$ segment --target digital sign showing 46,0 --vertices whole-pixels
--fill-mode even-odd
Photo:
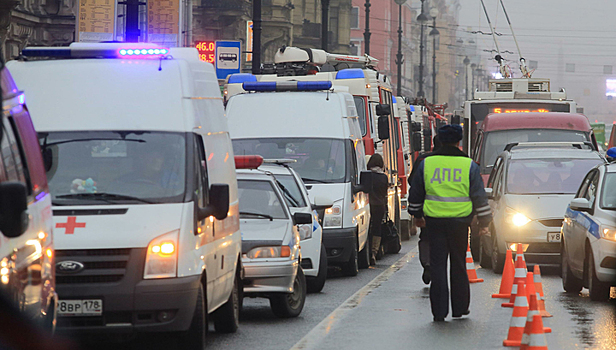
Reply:
[[[199,54],[199,58],[203,61],[214,64],[215,62],[215,57],[216,45],[215,41],[198,41],[195,45],[196,49],[197,49]]]

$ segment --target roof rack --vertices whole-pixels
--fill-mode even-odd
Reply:
[[[593,144],[587,140],[583,142],[520,142],[510,143],[506,146],[504,150],[508,152],[512,150],[514,147],[533,148],[563,147],[582,149],[583,146],[587,146],[591,150],[596,150]]]

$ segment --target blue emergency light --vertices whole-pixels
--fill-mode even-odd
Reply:
[[[415,109],[413,105],[410,105],[410,109],[413,113],[415,110]]]
[[[298,91],[319,91],[332,89],[332,81],[281,81],[279,82],[245,82],[242,84],[244,91],[267,92]]]
[[[347,68],[349,69],[344,69],[337,72],[336,75],[336,79],[344,80],[347,79],[356,79],[361,78],[361,79],[365,78],[365,75],[362,69],[358,68]]]
[[[616,159],[616,147],[611,147],[613,148],[608,149],[606,153],[607,157],[613,158]]]
[[[392,101],[394,104],[397,103],[396,97],[394,96],[392,96]]]
[[[27,57],[67,58],[159,58],[169,53],[169,48],[162,48],[155,44],[147,43],[73,43],[68,47],[27,47],[22,50],[22,56]]]
[[[257,80],[256,76],[252,74],[248,73],[237,73],[229,76],[228,83],[229,84],[237,84],[247,82],[256,82]]]

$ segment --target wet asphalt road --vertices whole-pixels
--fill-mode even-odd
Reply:
[[[216,334],[210,325],[208,349],[336,349],[505,349],[501,344],[507,335],[512,309],[501,307],[502,299],[493,299],[489,296],[498,291],[501,276],[477,266],[477,274],[485,282],[471,285],[471,315],[454,321],[449,316],[443,324],[433,324],[429,301],[429,289],[421,280],[421,269],[417,254],[417,238],[413,237],[410,241],[404,242],[402,250],[399,254],[387,256],[378,262],[376,267],[361,271],[357,277],[343,277],[338,271],[330,270],[330,277],[321,293],[309,294],[302,314],[296,319],[279,319],[273,315],[266,299],[245,299],[240,328],[236,334]],[[564,294],[557,271],[542,271],[547,310],[552,314],[553,318],[544,318],[544,324],[554,330],[546,336],[549,349],[616,349],[616,288],[612,288],[612,299],[607,302],[591,302],[585,289],[578,297]],[[86,346],[93,349],[177,349],[174,339],[168,336],[159,335],[140,338],[123,344],[100,342]]]

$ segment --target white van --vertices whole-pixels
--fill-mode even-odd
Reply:
[[[241,269],[241,243],[234,159],[219,89],[212,64],[199,61],[197,50],[190,48],[161,48],[152,44],[75,44],[61,48],[27,48],[21,53],[29,60],[8,62],[17,82],[28,92],[30,107],[38,133],[52,196],[59,304],[58,330],[99,333],[118,332],[178,332],[186,348],[201,349],[204,345],[208,315],[214,311],[216,330],[233,333],[238,327]]]
[[[332,84],[328,81],[316,82],[245,82],[242,89],[253,93],[243,93],[230,97],[227,106],[227,116],[235,154],[240,155],[257,154],[270,159],[295,159],[295,163],[288,164],[299,173],[307,187],[311,201],[318,197],[325,197],[333,200],[333,207],[319,211],[323,229],[323,242],[327,252],[328,265],[340,265],[346,275],[356,276],[359,267],[368,267],[370,248],[367,242],[370,217],[367,196],[363,191],[368,184],[367,177],[360,182],[360,174],[366,170],[365,154],[353,96],[348,93],[330,91]]]

